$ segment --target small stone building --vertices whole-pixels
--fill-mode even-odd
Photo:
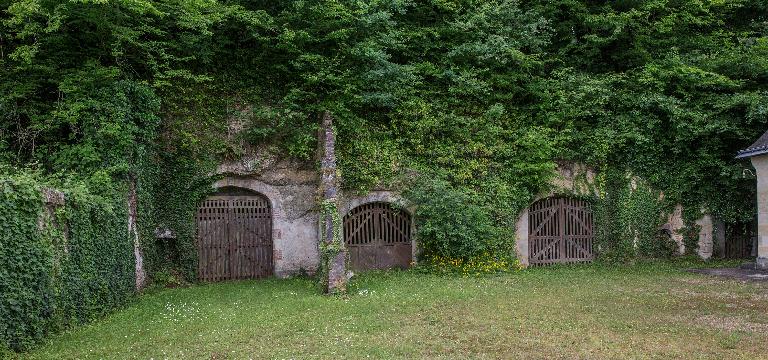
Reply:
[[[766,131],[759,139],[749,147],[739,152],[736,158],[749,158],[756,171],[757,183],[757,257],[755,266],[760,269],[768,269],[768,131]]]

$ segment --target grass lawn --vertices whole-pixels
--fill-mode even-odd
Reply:
[[[371,273],[356,277],[348,298],[319,296],[314,281],[303,279],[230,282],[158,291],[139,297],[133,304],[101,320],[54,337],[22,358],[39,359],[101,358],[179,359],[280,358],[665,358],[768,359],[768,282],[748,283],[683,272],[681,264],[657,263],[614,268],[593,265],[531,269],[511,274],[477,277],[439,276],[408,272]]]

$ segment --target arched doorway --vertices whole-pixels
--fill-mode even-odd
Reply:
[[[401,268],[408,268],[412,261],[411,219],[409,214],[403,210],[392,207],[389,203],[381,202],[374,202],[355,207],[343,219],[343,235],[350,257],[351,267],[356,270]]]
[[[561,197],[550,197],[537,201],[529,207],[529,264],[534,265],[542,265],[560,263],[572,263],[590,261],[594,258],[593,247],[593,216],[589,203],[580,199]]]
[[[261,194],[238,188],[224,188],[215,194],[205,199],[198,209],[196,219],[197,226],[198,278],[203,281],[218,281],[238,279],[250,279],[271,276],[273,271],[272,211],[269,200]]]

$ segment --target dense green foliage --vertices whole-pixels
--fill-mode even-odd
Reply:
[[[747,163],[732,159],[736,151],[747,146],[765,130],[768,112],[768,3],[757,1],[681,1],[648,0],[644,1],[619,1],[606,4],[570,1],[540,7],[556,28],[552,46],[557,55],[552,57],[548,79],[543,83],[542,122],[558,131],[560,144],[567,150],[562,156],[584,160],[591,164],[627,168],[664,193],[667,199],[683,203],[689,211],[697,213],[701,207],[727,221],[753,217],[753,178],[742,175]]]
[[[109,183],[98,184],[99,180],[94,178],[91,186],[102,190],[102,195],[93,194],[82,182],[59,182],[66,198],[65,206],[45,206],[41,192],[44,186],[39,176],[23,172],[8,173],[6,169],[2,169],[3,178],[0,183],[0,245],[0,348],[7,346],[17,350],[24,349],[47,334],[72,325],[86,322],[124,303],[133,293],[135,285],[133,243],[128,233],[125,191],[108,191]]]
[[[192,213],[211,180],[208,176],[217,160],[240,157],[244,146],[273,146],[290,156],[308,159],[314,152],[318,113],[328,110],[335,116],[339,164],[346,189],[362,191],[400,178],[433,179],[432,184],[403,181],[412,201],[422,204],[416,217],[426,251],[470,257],[489,250],[501,257],[511,256],[511,231],[516,213],[549,187],[556,160],[582,161],[596,168],[631,172],[665,195],[665,203],[683,203],[688,219],[702,209],[728,221],[753,217],[754,179],[744,175],[749,164],[732,158],[768,126],[768,4],[759,1],[635,0],[604,2],[577,0],[290,1],[106,0],[101,1],[1,0],[0,69],[0,160],[19,165],[37,162],[47,173],[73,172],[85,175],[102,168],[117,182],[138,181],[143,246],[153,271],[167,266],[166,256],[188,277],[194,267]],[[172,228],[177,234],[174,244],[153,244],[153,232],[156,226]],[[239,119],[246,129],[235,137],[227,120]],[[639,231],[650,231],[650,223],[631,225]],[[467,221],[452,218],[460,207]]]
[[[490,214],[484,212],[485,207],[477,205],[479,198],[473,198],[444,181],[424,180],[409,190],[405,195],[419,206],[416,219],[419,224],[418,231],[421,246],[423,250],[422,257],[426,259],[441,258],[465,260],[485,254],[505,254],[504,259],[509,259],[513,254],[507,251],[512,246],[504,241],[513,241],[514,237],[510,232],[499,233],[500,228],[493,223]]]
[[[599,259],[608,262],[626,262],[636,258],[668,258],[677,253],[677,245],[671,238],[671,234],[661,230],[660,226],[667,220],[662,216],[670,211],[664,206],[664,200],[659,191],[648,186],[646,182],[625,172],[620,172],[612,170],[602,172],[600,182],[601,193],[593,202],[592,206],[595,218],[595,250]]]

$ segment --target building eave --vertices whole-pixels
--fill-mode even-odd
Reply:
[[[750,158],[756,156],[767,154],[768,154],[768,147],[761,147],[763,148],[751,149],[746,149],[741,151],[737,154],[736,159]]]

